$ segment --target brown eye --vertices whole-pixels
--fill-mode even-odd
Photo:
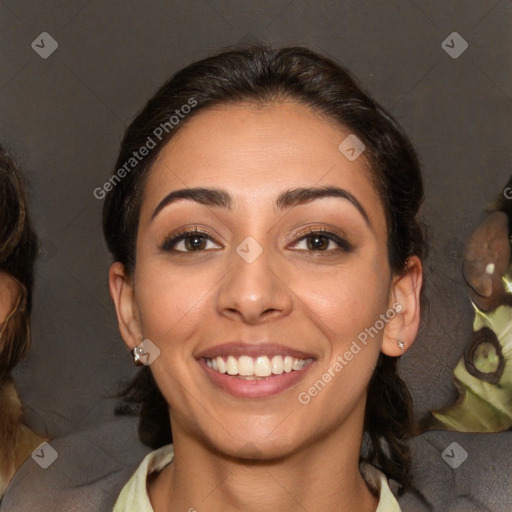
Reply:
[[[307,238],[307,245],[309,250],[318,250],[322,251],[326,250],[329,246],[330,239],[324,236],[319,236],[315,235]]]
[[[190,251],[202,250],[206,248],[207,242],[206,238],[201,235],[197,235],[199,236],[188,237],[184,239],[186,249]]]
[[[331,252],[336,251],[349,252],[352,248],[351,244],[344,238],[334,233],[324,230],[308,230],[306,235],[302,236],[294,243],[293,248],[300,250],[305,250],[313,252]]]
[[[191,252],[202,252],[213,249],[218,249],[222,247],[207,233],[204,233],[198,230],[193,230],[180,233],[172,236],[165,240],[161,247],[161,251],[170,252],[188,253]]]

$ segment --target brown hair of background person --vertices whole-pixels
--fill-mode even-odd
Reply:
[[[263,104],[279,97],[289,98],[311,107],[356,135],[365,145],[373,181],[384,206],[388,232],[388,257],[392,271],[398,274],[406,270],[410,256],[426,257],[426,246],[423,230],[416,217],[423,200],[423,187],[420,164],[410,141],[394,118],[360,88],[356,78],[340,65],[305,48],[268,49],[262,46],[232,50],[193,64],[180,71],[161,87],[126,131],[115,168],[120,169],[176,111],[194,99],[194,108],[172,130],[160,131],[152,138],[156,145],[129,173],[123,173],[123,177],[107,195],[103,215],[104,235],[115,260],[125,265],[127,272],[132,272],[135,265],[135,250],[142,193],[151,167],[163,147],[196,114],[212,106],[249,101]],[[414,432],[411,395],[397,372],[398,358],[381,354],[368,389],[364,427],[366,438],[363,460],[377,465],[389,476],[405,486],[409,483],[410,452],[406,442]],[[119,407],[122,414],[130,411],[129,401],[140,406],[139,434],[143,442],[155,449],[172,441],[167,405],[148,367],[144,367],[125,391],[126,404]]]
[[[0,412],[0,497],[3,495],[13,475],[29,455],[44,440],[22,423],[22,406],[14,385],[11,375],[12,370],[27,353],[30,346],[30,314],[32,302],[33,268],[38,249],[37,239],[30,223],[22,178],[13,161],[2,146],[0,146]]]

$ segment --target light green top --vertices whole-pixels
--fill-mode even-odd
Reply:
[[[149,499],[147,491],[147,478],[149,474],[160,471],[172,461],[174,454],[173,444],[169,444],[158,449],[148,454],[123,489],[114,507],[113,512],[154,512]],[[380,470],[369,464],[362,464],[361,469],[363,476],[370,487],[376,489],[379,493],[379,503],[375,512],[401,512],[398,502],[390,490],[386,476]]]

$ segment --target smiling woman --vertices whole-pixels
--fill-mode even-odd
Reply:
[[[127,398],[141,402],[140,438],[154,448],[120,494],[115,511],[234,510],[342,510],[391,512],[400,510],[386,478],[396,479],[404,489],[409,482],[410,455],[406,443],[413,430],[411,397],[396,371],[397,360],[414,341],[419,325],[424,241],[417,215],[424,196],[420,169],[414,149],[396,121],[359,87],[350,73],[332,61],[304,48],[273,49],[263,45],[229,50],[184,68],[165,83],[128,128],[121,146],[117,169],[173,111],[193,96],[198,105],[107,195],[104,207],[104,232],[115,261],[108,275],[121,333],[137,364],[148,364],[127,390]],[[297,398],[322,383],[322,390],[306,403]]]

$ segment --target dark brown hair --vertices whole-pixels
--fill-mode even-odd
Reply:
[[[395,274],[405,271],[409,256],[424,257],[425,247],[423,232],[417,216],[423,197],[423,186],[419,161],[409,140],[393,117],[363,90],[350,72],[332,60],[302,47],[277,49],[264,45],[228,49],[214,56],[192,64],[178,72],[158,90],[128,128],[122,141],[116,169],[122,168],[156,131],[178,111],[193,100],[194,108],[156,142],[156,147],[118,182],[106,197],[103,214],[103,227],[108,246],[116,261],[123,263],[128,273],[132,273],[135,266],[135,249],[142,192],[152,164],[160,151],[174,134],[200,111],[215,105],[242,102],[265,104],[282,99],[288,99],[307,105],[357,136],[366,146],[364,154],[375,186],[385,210],[388,233],[388,251],[390,266]],[[407,486],[409,481],[410,454],[406,442],[413,428],[411,396],[397,373],[397,359],[381,354],[369,386],[365,420],[365,444],[362,458],[381,467],[388,476]],[[172,441],[166,404],[146,366],[126,390],[125,399],[140,403],[140,437],[153,448]]]
[[[16,307],[2,324],[0,330],[0,384],[4,381],[16,365],[28,352],[30,344],[30,313],[32,300],[33,268],[38,249],[37,240],[29,219],[23,181],[17,167],[4,148],[0,145],[0,271],[8,274],[16,280],[20,289],[20,298]]]

